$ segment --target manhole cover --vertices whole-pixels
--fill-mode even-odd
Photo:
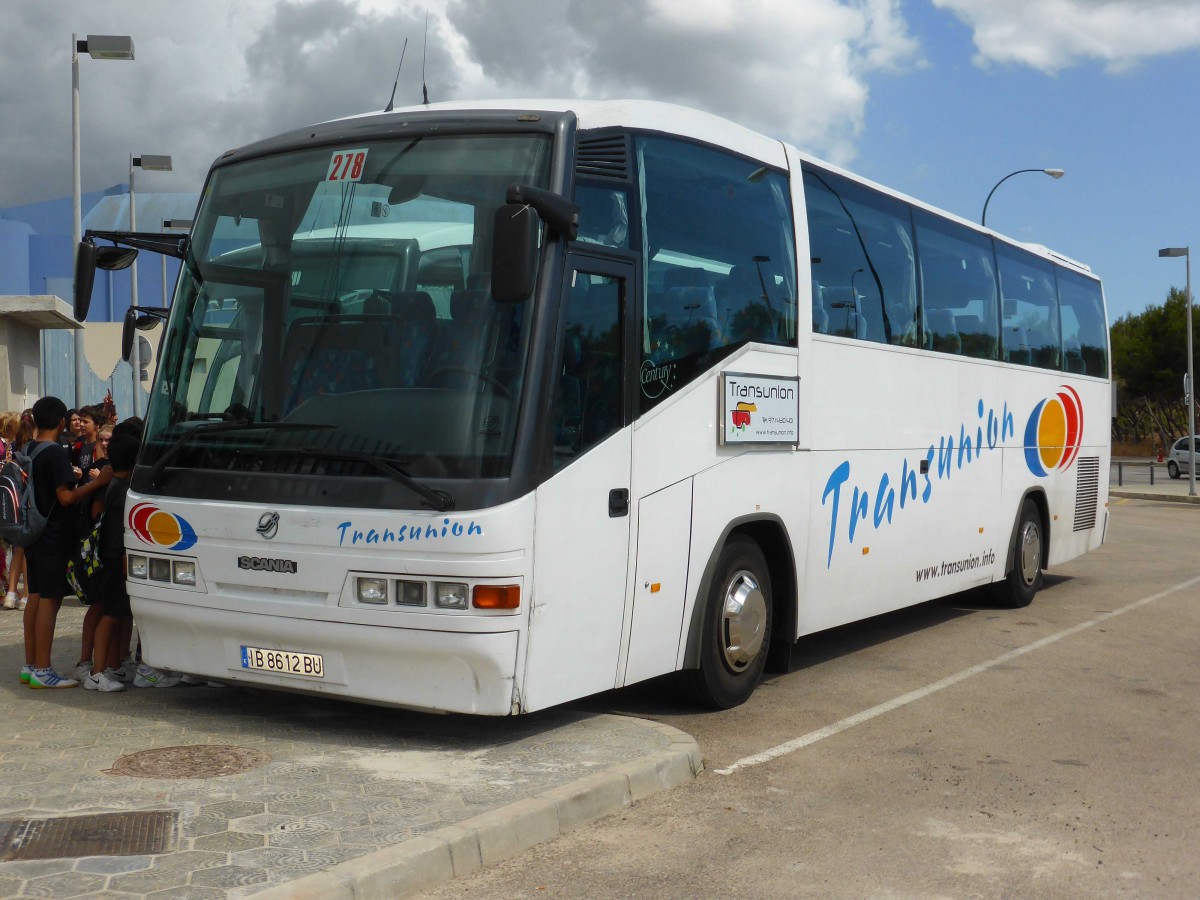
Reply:
[[[120,757],[106,774],[148,778],[196,779],[233,775],[252,770],[270,761],[272,757],[261,751],[228,745],[188,745],[147,750]]]
[[[174,811],[150,811],[142,812],[102,814],[40,819],[24,819],[0,823],[0,860],[6,861],[107,856],[163,854],[173,849],[178,814]]]

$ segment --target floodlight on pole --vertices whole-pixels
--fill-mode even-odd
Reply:
[[[1192,303],[1192,295],[1190,279],[1190,247],[1175,247],[1160,249],[1158,255],[1163,258],[1184,257],[1186,266],[1186,282],[1187,384],[1188,423],[1189,427],[1188,441],[1189,449],[1189,497],[1196,497],[1196,457],[1195,436],[1196,432],[1195,415],[1195,387],[1193,361]]]
[[[85,40],[78,40],[74,32],[71,37],[72,93],[72,219],[73,235],[72,248],[78,248],[82,234],[82,209],[79,90],[79,53],[86,53],[95,59],[122,60],[134,60],[134,48],[132,38],[124,35],[88,35]],[[84,334],[82,329],[77,329],[73,335],[75,370],[75,407],[80,407],[85,403],[83,375],[87,364],[84,352]]]
[[[1007,175],[995,184],[987,196],[983,209],[981,220],[981,224],[986,226],[986,218],[988,205],[997,188],[1006,181],[1016,175],[1027,173],[1042,173],[1056,180],[1061,179],[1065,174],[1065,170],[1057,168],[1048,168],[1042,169],[1030,168],[1015,171]]]
[[[136,215],[135,170],[139,168],[148,171],[172,171],[172,158],[168,155],[147,155],[135,156],[131,154],[129,158],[129,224],[131,232],[136,232]],[[133,371],[133,415],[138,416],[142,415],[140,392],[141,362],[139,345],[135,341],[131,360]],[[137,263],[135,259],[131,266],[131,306],[138,307]]]

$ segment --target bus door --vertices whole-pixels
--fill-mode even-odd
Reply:
[[[615,687],[627,590],[631,529],[630,479],[632,446],[627,363],[630,334],[624,313],[634,289],[635,269],[632,262],[572,253],[568,256],[562,294],[563,326],[560,330],[561,357],[557,368],[552,420],[555,474],[537,489],[533,591],[526,665],[526,709],[536,709]]]

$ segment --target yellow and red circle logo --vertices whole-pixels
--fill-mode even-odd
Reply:
[[[133,507],[128,516],[128,526],[142,542],[175,551],[190,549],[197,541],[196,532],[189,522],[182,517],[165,511],[150,503],[139,503]]]
[[[1026,427],[1024,445],[1027,465],[1033,474],[1039,477],[1045,477],[1053,470],[1065,470],[1071,466],[1079,452],[1082,437],[1083,409],[1081,400],[1077,392],[1065,384],[1057,394],[1041,401],[1034,407]]]

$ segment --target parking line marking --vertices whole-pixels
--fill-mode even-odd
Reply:
[[[1152,595],[1142,598],[1127,605],[1005,653],[990,660],[965,669],[933,683],[852,715],[832,724],[766,750],[739,760],[726,767],[713,770],[717,775],[728,775],[742,769],[758,765],[792,753],[863,723],[953,686],[967,679],[1005,664],[1022,656],[1101,624],[1113,618],[1159,600],[1200,583],[1199,575]]]

